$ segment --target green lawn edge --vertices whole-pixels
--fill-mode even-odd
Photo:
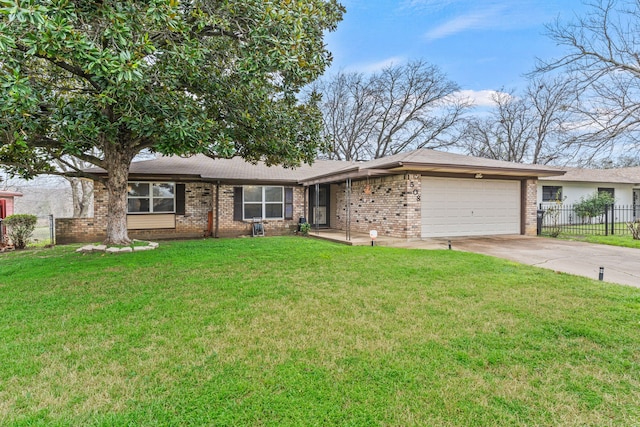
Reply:
[[[374,247],[349,247],[306,238],[286,237],[251,239],[211,239],[163,242],[156,251],[112,255],[100,253],[79,254],[70,246],[0,254],[0,361],[0,425],[426,425],[441,426],[540,425],[633,425],[640,417],[640,290],[549,271],[476,254]]]

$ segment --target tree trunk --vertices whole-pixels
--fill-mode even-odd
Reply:
[[[121,145],[117,143],[106,143],[104,152],[106,168],[108,175],[106,185],[108,196],[108,206],[107,215],[106,238],[104,243],[108,245],[129,245],[131,241],[128,236],[126,216],[127,210],[127,190],[129,169],[133,156]]]
[[[73,218],[82,218],[89,217],[89,215],[93,193],[93,186],[92,181],[86,179],[66,177],[70,184],[72,192],[73,208]]]
[[[93,196],[93,181],[85,179],[80,179],[80,185],[81,191],[79,217],[85,218],[89,217],[92,206]]]

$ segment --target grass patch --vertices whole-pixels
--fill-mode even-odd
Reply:
[[[336,425],[364,426],[381,425],[477,426],[532,425],[634,425],[640,416],[640,289],[602,283],[470,253],[373,247],[346,247],[312,239],[286,238],[165,242],[156,250],[114,256],[100,253],[76,254],[70,246],[0,255],[0,425],[261,425],[265,426]]]
[[[611,235],[607,236],[601,235],[566,235],[562,234],[558,237],[565,240],[582,241],[591,243],[602,244],[640,249],[640,240],[634,240],[630,234],[624,235]]]

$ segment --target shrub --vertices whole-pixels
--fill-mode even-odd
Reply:
[[[307,222],[300,224],[300,231],[304,236],[308,235],[311,228],[311,225]]]
[[[628,222],[627,225],[632,234],[633,239],[636,240],[640,240],[640,219],[635,220],[637,221],[632,222]]]
[[[610,194],[603,192],[597,192],[586,198],[581,197],[580,202],[574,206],[574,210],[577,216],[583,218],[583,223],[589,221],[593,218],[603,215],[608,207],[613,204],[615,200]]]
[[[3,222],[7,228],[7,233],[10,239],[13,243],[16,249],[24,249],[35,228],[37,218],[35,215],[23,214],[14,214],[5,218]]]
[[[560,217],[560,213],[564,199],[562,199],[561,194],[561,190],[556,192],[554,203],[546,210],[544,215],[548,218],[546,222],[550,223],[549,231],[549,235],[555,238],[559,236],[562,230],[559,221]]]

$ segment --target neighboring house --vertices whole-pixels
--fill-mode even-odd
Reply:
[[[291,233],[304,220],[317,227],[367,233],[374,228],[379,235],[407,239],[417,239],[430,237],[536,233],[537,178],[562,174],[559,169],[545,166],[520,164],[422,149],[366,162],[320,161],[294,169],[248,163],[239,158],[214,160],[201,155],[186,158],[168,157],[132,163],[130,171],[127,222],[131,238],[176,238],[209,236],[222,237],[251,235],[251,222],[258,219],[264,222],[267,235]],[[56,219],[56,238],[59,243],[100,240],[104,238],[108,195],[103,185],[95,184],[94,218]]]
[[[565,168],[566,172],[563,176],[555,176],[541,177],[538,183],[538,204],[544,206],[559,200],[568,205],[574,205],[580,202],[582,198],[586,198],[598,192],[607,192],[614,197],[616,205],[629,206],[640,204],[640,166],[631,168],[609,169],[593,169]]]
[[[14,214],[14,198],[22,196],[22,193],[16,192],[4,191],[0,190],[0,219],[3,219],[10,215]]]
[[[1,221],[8,216],[14,214],[14,198],[22,196],[22,193],[16,192],[4,191],[0,190],[0,243],[4,242],[4,236],[6,231],[5,226],[1,224]]]

